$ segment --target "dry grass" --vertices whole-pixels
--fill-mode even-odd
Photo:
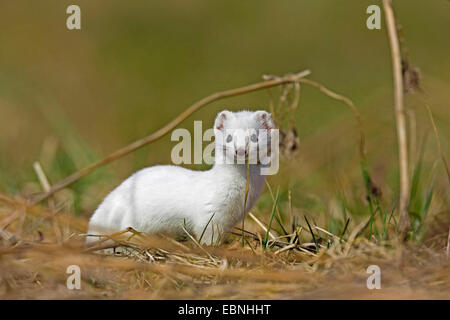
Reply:
[[[396,242],[375,243],[364,238],[355,238],[358,226],[349,232],[350,236],[344,240],[332,234],[322,238],[318,253],[313,244],[299,244],[298,240],[289,242],[286,237],[268,241],[268,250],[262,250],[262,235],[255,231],[247,237],[247,245],[242,249],[239,231],[220,247],[200,247],[192,241],[178,242],[170,238],[145,236],[130,230],[110,238],[114,242],[109,247],[120,246],[120,253],[114,254],[110,251],[95,252],[84,247],[82,234],[87,222],[83,219],[60,213],[55,216],[41,207],[28,206],[22,200],[0,196],[0,216],[3,229],[0,251],[0,297],[4,299],[117,299],[298,299],[333,298],[372,299],[395,298],[450,299],[450,261],[445,254],[447,235],[433,239],[426,245],[400,244]],[[365,269],[372,264],[379,265],[382,271],[382,290],[367,290]],[[66,285],[66,267],[74,264],[80,266],[82,278],[82,290],[67,290]],[[54,227],[55,220],[63,232],[65,241],[58,245]],[[250,229],[258,230],[259,226],[247,224]]]

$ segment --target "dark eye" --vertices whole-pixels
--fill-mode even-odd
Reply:
[[[252,134],[250,138],[252,142],[257,142],[258,140],[258,138],[256,134]]]
[[[228,143],[232,141],[232,136],[230,135],[228,135],[226,139],[227,144]]]

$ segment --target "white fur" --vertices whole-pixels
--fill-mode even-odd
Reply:
[[[246,164],[221,164],[216,161],[212,168],[206,171],[195,171],[173,165],[155,166],[140,170],[127,179],[109,194],[100,205],[93,215],[90,221],[88,234],[101,234],[123,230],[128,227],[149,234],[162,233],[172,235],[184,235],[182,227],[186,225],[187,229],[199,239],[203,231],[202,243],[215,244],[221,241],[225,233],[242,220],[256,202],[264,186],[265,176],[259,174],[261,165],[255,164],[250,166],[249,191],[245,213],[243,209],[245,193],[246,177]],[[268,126],[273,129],[273,124],[269,113],[262,111],[255,112],[243,111],[235,113],[227,111],[223,111],[217,116],[215,124],[216,142],[216,156],[223,153],[225,142],[217,139],[220,132],[239,129],[261,129]],[[239,149],[236,142],[227,145]],[[93,237],[88,237],[87,242],[98,239]],[[242,141],[249,141],[248,137]],[[214,213],[212,220],[208,223]],[[247,143],[246,148],[250,148]]]

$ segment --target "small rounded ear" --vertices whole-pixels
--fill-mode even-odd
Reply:
[[[217,115],[215,122],[214,127],[217,130],[222,130],[224,127],[224,122],[228,119],[229,119],[232,113],[230,111],[226,110],[222,111]]]
[[[261,123],[263,128],[269,130],[274,129],[274,123],[273,121],[270,113],[266,111],[260,110],[262,111],[257,111],[254,113],[254,117]]]

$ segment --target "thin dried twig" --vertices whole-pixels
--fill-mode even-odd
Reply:
[[[249,212],[248,214],[250,218],[252,218],[258,225],[259,226],[265,231],[263,232],[267,232],[267,228],[253,213]],[[274,240],[277,238],[269,231],[269,236]]]
[[[55,217],[56,213],[56,205],[54,199],[50,198],[52,199],[49,199],[49,204],[50,210],[52,214],[52,222],[55,235],[57,242],[61,244],[63,237],[61,230]],[[33,163],[33,167],[39,180],[41,185],[45,192],[49,192],[51,190],[51,186],[39,162],[37,162],[37,161]]]
[[[275,250],[275,254],[278,254],[285,251],[292,249],[297,247],[297,244],[293,243],[293,244],[288,245],[276,251]]]
[[[313,228],[322,232],[340,241],[344,240],[338,236],[337,236],[330,232],[320,227],[316,226],[312,226]]]
[[[385,13],[387,27],[391,50],[393,69],[395,100],[395,109],[397,136],[398,140],[400,175],[400,189],[399,210],[400,214],[399,219],[399,234],[402,239],[405,240],[410,228],[410,221],[408,213],[409,191],[408,159],[407,150],[407,143],[406,124],[403,99],[403,83],[401,59],[401,54],[396,27],[396,23],[391,0],[383,0],[383,5]]]
[[[266,186],[267,186],[273,202],[274,200],[275,202],[275,198],[274,195],[272,191],[272,189],[267,179],[265,180]],[[276,207],[276,211],[278,218],[280,222],[282,221],[280,212],[279,211],[278,204]]]
[[[357,225],[350,235],[345,246],[343,254],[345,255],[343,256],[347,256],[350,251],[350,250],[352,247],[353,243],[357,237],[358,234],[364,229],[368,222],[369,221],[364,221]],[[369,219],[370,221],[370,216]]]
[[[48,192],[39,196],[30,203],[37,204],[46,199],[50,196],[85,176],[94,170],[128,154],[142,147],[163,137],[183,121],[196,111],[205,106],[213,102],[222,99],[272,87],[287,83],[293,83],[297,82],[302,78],[310,74],[310,70],[306,70],[299,73],[288,75],[282,78],[265,81],[242,87],[214,93],[198,101],[192,105],[174,119],[159,130],[116,151],[101,160],[94,163],[74,173],[53,186]]]
[[[205,253],[206,253],[211,260],[215,260],[214,259],[209,252],[205,249],[203,247],[187,230],[186,230],[183,225],[182,228],[183,230],[190,239]]]
[[[99,237],[100,239],[96,241],[89,243],[88,247],[87,247],[86,251],[92,251],[99,250],[99,245],[109,240],[113,240],[113,241],[117,242],[115,238],[129,232],[133,228],[127,228],[125,229],[120,231],[112,234],[106,235],[96,235],[86,234],[86,236],[91,236]]]

